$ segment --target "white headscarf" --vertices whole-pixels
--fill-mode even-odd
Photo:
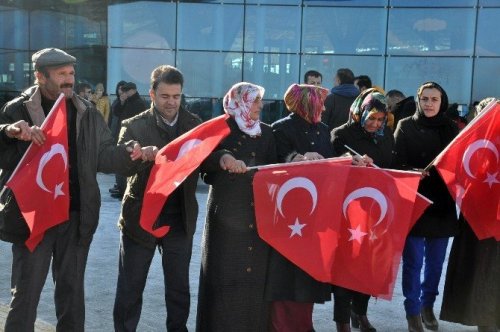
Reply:
[[[223,98],[223,107],[225,112],[234,118],[239,128],[245,133],[251,136],[256,136],[261,134],[260,124],[260,120],[252,120],[250,117],[250,110],[254,102],[257,97],[263,98],[265,90],[263,87],[251,83],[241,82],[232,86]]]

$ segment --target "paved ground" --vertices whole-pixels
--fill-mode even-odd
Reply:
[[[100,223],[90,250],[86,274],[86,330],[92,332],[113,331],[112,313],[117,275],[119,233],[116,226],[116,222],[120,207],[119,201],[111,198],[107,191],[114,182],[114,177],[109,175],[99,175],[99,181],[101,185],[102,203]],[[163,296],[163,278],[158,254],[154,260],[150,271],[144,296],[143,311],[139,325],[138,331],[148,332],[165,330],[165,310]],[[393,301],[371,299],[369,307],[369,316],[374,326],[380,331],[407,331],[406,321],[403,306],[403,299],[400,288],[400,280],[397,280]],[[197,231],[195,235],[190,277],[192,292],[192,305],[188,327],[190,331],[194,331],[195,325],[197,294],[200,259],[200,247],[201,231],[206,212],[205,205],[207,194],[207,186],[200,186],[197,194],[200,205],[200,212]],[[10,299],[10,280],[11,258],[10,245],[0,241],[0,332],[3,328],[8,303]],[[56,322],[53,301],[53,284],[49,275],[42,295],[38,310],[39,320],[35,331],[55,331],[54,326]],[[317,332],[335,331],[334,325],[332,321],[332,301],[323,305],[315,305],[314,316],[315,327]],[[477,331],[473,328],[440,321],[440,332],[462,332]],[[441,297],[439,295],[436,306],[437,315],[441,304]],[[441,282],[440,290],[444,287]]]

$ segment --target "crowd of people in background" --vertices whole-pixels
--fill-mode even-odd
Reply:
[[[2,191],[0,210],[0,239],[13,242],[12,299],[4,331],[33,331],[39,299],[51,262],[56,285],[54,298],[58,322],[57,329],[63,331],[84,331],[84,274],[88,252],[98,220],[100,201],[96,176],[97,171],[116,174],[116,185],[108,190],[112,196],[122,201],[121,213],[117,218],[120,232],[119,271],[112,319],[116,331],[136,331],[140,317],[146,280],[156,249],[160,253],[165,283],[166,327],[167,331],[185,331],[190,308],[189,267],[198,212],[195,192],[199,175],[210,187],[203,238],[196,331],[314,331],[312,315],[315,304],[333,300],[333,318],[337,331],[348,332],[353,327],[365,332],[378,330],[368,320],[370,295],[316,280],[261,239],[257,231],[252,188],[253,166],[277,163],[307,162],[351,154],[353,166],[369,166],[418,171],[423,175],[417,191],[433,201],[409,232],[402,256],[402,288],[408,331],[439,330],[434,308],[450,236],[454,238],[447,270],[440,319],[478,327],[479,332],[494,332],[500,327],[500,243],[494,239],[478,240],[462,216],[457,217],[454,202],[437,170],[425,168],[468,124],[458,104],[450,104],[445,89],[436,82],[426,82],[415,88],[417,97],[407,96],[395,89],[386,92],[366,75],[355,76],[352,70],[342,67],[335,72],[332,90],[324,88],[323,75],[314,69],[305,73],[303,83],[292,84],[284,93],[283,100],[289,115],[268,125],[260,121],[265,87],[246,82],[237,83],[228,90],[221,103],[231,132],[199,167],[179,185],[165,203],[155,225],[171,228],[167,235],[157,239],[140,227],[139,219],[147,183],[158,149],[202,123],[198,116],[190,112],[183,99],[184,76],[177,68],[163,64],[152,71],[149,92],[150,106],[140,95],[134,82],[119,81],[115,90],[116,98],[112,104],[103,84],[75,83],[74,57],[62,50],[52,48],[41,50],[33,55],[36,80],[22,95],[3,106],[0,112],[0,184],[4,185],[30,143],[43,144],[44,134],[40,127],[59,94],[64,92],[68,114],[70,185],[70,221],[49,229],[38,247],[31,253],[23,243],[29,233],[11,191]],[[477,112],[481,111],[492,98],[477,105]]]

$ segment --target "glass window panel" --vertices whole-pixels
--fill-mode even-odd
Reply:
[[[385,50],[385,42],[387,11],[382,8],[346,8],[304,7],[304,21],[302,49],[303,53],[344,54],[384,54]]]
[[[110,48],[108,51],[108,89],[110,93],[114,93],[112,89],[121,80],[136,82],[139,94],[143,95],[147,95],[150,87],[150,76],[153,69],[160,65],[169,64],[174,65],[175,57],[173,51],[163,50],[137,49],[122,49]]]
[[[472,92],[472,101],[479,100],[488,97],[493,97],[500,98],[500,75],[497,73],[500,73],[500,58],[479,58],[475,60],[474,72],[474,76]]]
[[[274,4],[293,5],[299,5],[301,4],[301,0],[246,0],[246,3],[249,4]]]
[[[65,14],[63,13],[52,11],[33,11],[30,16],[30,48],[35,50],[50,47],[55,47],[63,49],[66,48],[66,25]]]
[[[266,99],[282,99],[287,88],[293,83],[297,83],[299,79],[299,56],[290,54],[245,54],[244,59],[243,80],[264,86],[266,90],[264,97]]]
[[[243,47],[243,6],[239,5],[188,4],[179,4],[178,45],[178,49],[201,50],[214,50],[237,51],[242,51]]]
[[[0,33],[0,47],[8,49],[13,49],[24,50],[28,49],[28,43],[29,39],[28,34],[29,30],[25,28],[28,26],[28,15],[26,11],[18,10],[8,7],[0,6],[0,20],[2,27],[2,33]]]
[[[437,1],[433,0],[390,0],[390,6],[399,7],[448,7],[471,6],[476,6],[476,0],[441,0]]]
[[[500,0],[479,0],[479,5],[482,6],[500,6]]]
[[[66,26],[67,28],[66,33],[67,47],[82,47],[100,45],[105,46],[107,43],[106,39],[107,35],[106,30],[106,21],[93,21],[83,16],[71,15],[66,15]]]
[[[183,72],[185,78],[184,91],[187,97],[223,97],[232,85],[241,81],[242,69],[242,53],[236,53],[204,52],[184,51],[179,51],[177,57],[178,68]]]
[[[246,6],[245,40],[244,51],[264,52],[298,53],[300,48],[300,35],[301,7],[297,6]]]
[[[340,68],[348,68],[352,70],[355,76],[364,75],[368,75],[371,79],[373,84],[383,87],[384,73],[384,57],[366,56],[343,56],[321,55],[302,55],[301,74],[301,80],[303,80],[303,75],[309,70],[318,70],[323,76],[323,86],[329,89],[333,87],[336,71]]]
[[[146,1],[108,6],[108,43],[110,47],[144,47],[160,49],[175,49],[176,13],[176,3],[169,3]]]
[[[18,95],[20,91],[22,91],[29,86],[33,84],[34,80],[30,72],[31,62],[31,54],[27,52],[0,50],[0,107],[6,102]]]
[[[186,97],[186,108],[191,112],[200,116],[203,121],[213,118],[222,114],[223,113],[222,102],[222,98],[200,98]]]
[[[243,4],[245,0],[180,0],[177,2],[182,3],[204,3],[208,2],[213,3],[230,4],[234,3],[235,4]]]
[[[480,9],[479,13],[477,29],[476,46],[476,55],[481,56],[500,56],[500,35],[498,31],[498,22],[500,18],[500,8],[489,8],[487,9]]]
[[[354,7],[358,6],[367,7],[376,7],[387,6],[389,0],[350,0],[346,1],[342,0],[304,0],[304,5],[308,6],[311,5],[329,6],[344,7]]]
[[[457,8],[455,9],[394,9],[390,10],[388,36],[388,48],[387,53],[393,55],[448,55],[471,56],[473,51],[475,23],[475,9]]]
[[[450,103],[468,104],[470,96],[472,79],[472,58],[466,58],[423,57],[390,57],[387,62],[386,73],[386,91],[393,89],[398,89],[408,96],[415,95],[418,88],[422,83],[429,81],[434,81],[440,84],[444,88],[448,95]]]

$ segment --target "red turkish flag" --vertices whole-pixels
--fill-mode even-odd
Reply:
[[[416,193],[420,175],[414,172],[403,172],[365,167],[355,167],[329,160],[305,164],[286,164],[257,171],[253,183],[256,217],[259,236],[295,264],[319,281],[327,282],[365,293],[387,298],[391,297],[398,266],[406,237],[412,225],[422,212],[413,214],[414,202],[422,199]]]
[[[500,104],[494,101],[483,110],[478,117],[471,122],[447,147],[436,159],[433,163],[446,184],[450,193],[464,216],[479,239],[484,239],[490,237],[500,240],[500,177],[499,173],[500,157]]]
[[[45,231],[50,228],[64,222],[69,219],[69,170],[66,101],[62,93],[54,105],[41,127],[46,137],[46,141],[40,146],[31,143],[9,180],[6,184],[13,192],[21,212],[30,230],[30,235],[25,244],[32,253],[43,238]]]
[[[153,230],[153,227],[168,197],[203,161],[217,146],[223,138],[230,134],[230,129],[227,124],[228,115],[222,115],[203,123],[173,140],[159,151],[156,157],[155,162],[151,170],[145,192],[141,211],[140,222],[141,227],[153,235],[158,238],[163,237],[169,230],[170,226],[163,226]]]

